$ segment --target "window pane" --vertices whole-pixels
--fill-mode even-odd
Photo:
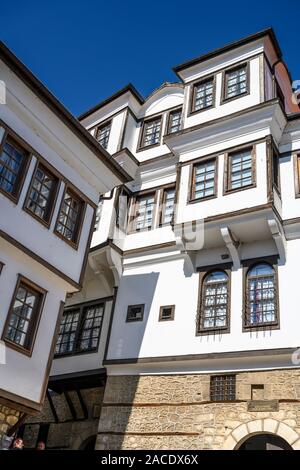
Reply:
[[[107,149],[108,145],[109,138],[111,129],[111,123],[109,123],[97,129],[96,138],[100,145],[105,149]]]
[[[62,236],[68,240],[75,242],[76,240],[82,209],[82,202],[73,195],[66,190],[62,206],[59,216],[57,224],[56,229]]]
[[[162,213],[161,222],[163,224],[170,224],[172,221],[174,212],[175,192],[175,188],[172,188],[164,190],[163,201]]]
[[[21,282],[16,294],[12,309],[9,315],[8,322],[8,326],[5,337],[11,341],[24,347],[29,348],[31,339],[29,333],[30,329],[33,330],[32,322],[36,320],[37,313],[40,302],[41,294],[28,287]]]
[[[169,123],[168,132],[169,134],[172,133],[179,131],[181,128],[182,111],[181,110],[177,110],[172,112],[171,112],[169,116]]]
[[[99,340],[102,322],[104,311],[104,304],[97,305],[91,306],[85,308],[83,312],[83,321],[79,338],[78,346],[78,350],[90,350],[96,348]]]
[[[247,90],[247,71],[246,66],[243,66],[243,67],[236,69],[232,71],[226,72],[226,97],[228,98],[237,96],[246,92]]]
[[[230,175],[230,189],[235,189],[250,185],[251,185],[253,181],[252,156],[252,149],[248,149],[229,156],[229,161],[230,169],[229,167]]]
[[[247,275],[247,294],[246,317],[246,326],[264,325],[263,324],[277,321],[276,285],[275,284],[275,273],[273,267],[266,263],[259,263],[250,269]]]
[[[195,111],[206,108],[212,106],[213,102],[213,81],[212,79],[194,86],[194,109]]]
[[[40,165],[37,170],[35,175],[30,189],[27,202],[27,208],[40,218],[47,221],[50,214],[51,208],[51,204],[53,200],[53,195],[55,188],[57,180],[51,173]]]
[[[161,123],[161,117],[151,121],[144,122],[143,139],[142,146],[148,146],[153,145],[159,143],[160,139]]]
[[[22,168],[25,158],[25,152],[23,152],[16,147],[8,139],[4,144],[0,158],[0,188],[6,192],[13,195],[17,193],[18,187],[18,180],[21,173]]]
[[[211,161],[209,162],[197,164],[194,168],[194,189],[193,191],[195,199],[201,199],[205,197],[214,195],[215,177],[215,161]]]
[[[152,226],[153,217],[154,209],[154,194],[150,194],[145,196],[140,196],[136,201],[135,226],[136,230],[139,230],[147,228],[150,229]]]
[[[72,352],[75,350],[75,346],[76,332],[78,327],[80,310],[78,308],[77,310],[67,311],[63,316],[60,327],[55,353],[58,354],[63,354]]]
[[[217,328],[226,327],[227,323],[228,301],[228,277],[226,273],[222,271],[213,271],[204,278],[201,295],[202,299],[201,303],[200,322],[200,329],[204,329],[211,328],[215,329]]]

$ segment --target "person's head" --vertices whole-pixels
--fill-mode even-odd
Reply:
[[[17,438],[13,441],[13,446],[12,444],[13,449],[17,449],[22,450],[24,446],[23,439],[19,437]]]
[[[36,450],[45,450],[46,445],[45,444],[43,441],[40,441],[37,443]]]

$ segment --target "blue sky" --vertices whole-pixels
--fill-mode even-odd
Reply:
[[[146,0],[105,0],[59,1],[16,0],[1,3],[1,39],[63,103],[76,116],[124,86],[129,82],[133,83],[142,95],[147,95],[164,81],[177,81],[171,67],[185,61],[270,26],[274,28],[293,79],[300,79],[299,49],[299,0],[293,0],[255,0],[248,2],[241,0],[220,1],[216,0]]]

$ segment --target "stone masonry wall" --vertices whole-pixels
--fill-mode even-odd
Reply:
[[[105,449],[234,449],[245,436],[264,431],[273,433],[282,437],[294,448],[300,448],[300,370],[277,370],[273,371],[237,373],[236,378],[236,400],[232,402],[210,402],[210,375],[163,375],[141,376],[108,376],[98,431],[96,449]],[[278,400],[278,411],[248,411],[248,400]]]
[[[0,441],[2,437],[2,435],[7,433],[7,432],[12,426],[16,424],[20,417],[20,412],[16,410],[6,406],[0,404]]]

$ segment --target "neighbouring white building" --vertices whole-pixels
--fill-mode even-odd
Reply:
[[[60,328],[50,380],[47,405],[38,419],[29,421],[23,429],[24,436],[41,436],[40,429],[47,427],[48,447],[82,448],[90,445],[97,432],[96,449],[203,449],[300,448],[300,373],[298,356],[300,321],[298,309],[298,270],[300,243],[300,111],[292,90],[291,79],[273,30],[268,29],[175,67],[178,82],[164,84],[144,100],[131,84],[78,118],[82,124],[133,180],[107,193],[99,206],[98,219],[93,236],[83,290],[68,299]]]
[[[0,376],[0,433],[12,431],[12,426],[18,425],[25,415],[40,411],[43,405],[56,341],[56,332],[60,325],[66,294],[77,292],[82,286],[99,195],[131,179],[116,162],[110,160],[108,154],[84,128],[6,47],[2,42],[0,48],[0,79],[6,102],[0,105],[0,315],[1,353]]]

